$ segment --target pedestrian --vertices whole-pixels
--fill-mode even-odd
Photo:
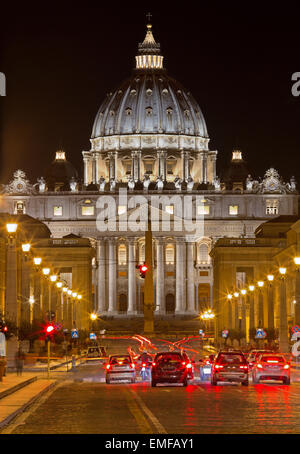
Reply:
[[[17,375],[22,375],[24,359],[24,355],[21,349],[22,348],[19,348],[16,353],[15,358],[16,365]]]

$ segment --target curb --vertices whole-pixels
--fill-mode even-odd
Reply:
[[[48,386],[33,397],[21,407],[5,418],[4,420],[0,421],[0,429],[7,425],[17,416],[21,413],[23,412],[31,405],[40,397],[46,392],[54,386],[55,386],[57,382],[55,381]]]
[[[16,385],[4,391],[0,392],[0,399],[1,399],[8,396],[8,395],[12,394],[22,388],[32,383],[37,380],[37,376],[35,376]]]

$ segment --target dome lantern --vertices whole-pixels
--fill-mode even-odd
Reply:
[[[145,38],[143,42],[138,44],[138,54],[136,57],[136,69],[163,69],[163,56],[160,55],[160,44],[155,41],[152,31],[152,25],[148,23],[147,26],[147,30]]]

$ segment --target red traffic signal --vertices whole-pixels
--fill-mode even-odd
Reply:
[[[48,340],[52,339],[52,335],[53,336],[55,332],[55,328],[51,323],[50,325],[49,323],[44,326],[45,339],[49,339]]]
[[[54,330],[54,327],[52,325],[48,325],[46,328],[46,332],[47,334],[51,334]]]
[[[145,264],[141,265],[140,266],[140,276],[143,278],[145,278],[145,275],[148,270],[148,266]]]

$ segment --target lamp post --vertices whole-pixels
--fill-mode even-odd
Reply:
[[[255,328],[255,322],[254,303],[254,294],[255,286],[252,284],[250,284],[248,288],[250,293],[249,294],[249,302],[250,306],[249,311],[249,326],[250,330],[254,328]],[[250,335],[249,333],[249,337],[250,339]]]
[[[56,286],[58,290],[57,299],[59,300],[60,297],[60,312],[61,316],[60,317],[60,321],[64,320],[63,319],[63,293],[62,291],[63,283],[59,281],[56,284]],[[59,314],[59,311],[58,312]]]
[[[48,306],[49,314],[49,321],[52,321],[52,290],[51,283],[55,283],[57,280],[57,275],[53,274],[51,276],[50,274],[49,285],[49,308]],[[55,312],[56,314],[56,311]]]
[[[21,247],[23,254],[21,258],[21,281],[20,285],[21,289],[21,296],[20,300],[21,306],[21,320],[25,319],[24,318],[24,310],[26,310],[26,320],[28,312],[27,311],[28,307],[23,305],[21,301],[25,302],[29,301],[30,296],[32,293],[31,285],[32,287],[30,272],[30,268],[28,262],[28,258],[31,247],[31,243],[22,243]],[[29,320],[30,318],[30,312],[29,314]]]
[[[246,318],[246,303],[247,291],[244,287],[244,289],[241,289],[240,292],[242,296],[241,316],[241,330],[245,333],[247,342],[248,342],[249,336],[248,337]]]
[[[286,287],[285,283],[286,269],[285,267],[279,267],[280,278],[280,314],[279,337],[279,341],[280,351],[284,353],[288,353],[289,349],[288,330],[287,314],[286,299]]]
[[[264,315],[263,298],[263,294],[262,289],[264,286],[264,281],[258,281],[259,292],[258,299],[258,324],[260,328],[263,328],[264,324]]]
[[[7,260],[6,285],[6,300],[2,312],[2,316],[5,317],[6,312],[8,308],[11,315],[15,318],[17,329],[17,338],[18,336],[18,331],[20,324],[20,319],[21,311],[19,293],[19,280],[18,257],[17,249],[16,244],[16,236],[18,225],[16,222],[11,221],[11,222],[6,223],[6,229],[8,237]]]
[[[73,291],[72,293],[73,305],[73,315],[72,313],[73,319],[73,323],[75,329],[77,324],[76,315],[77,315],[76,312],[76,302],[77,292]]]
[[[233,295],[235,299],[234,302],[234,327],[235,329],[239,329],[239,313],[238,300],[240,295],[239,292],[235,291]]]
[[[267,277],[269,283],[268,288],[268,328],[273,329],[274,329],[274,311],[273,292],[273,287],[274,275],[270,274]]]
[[[296,300],[295,307],[295,324],[299,325],[300,323],[300,257],[298,256],[294,258],[294,262],[296,266],[296,270],[295,287],[295,302]]]
[[[73,309],[72,294],[72,290],[70,289],[67,290],[68,300],[68,323],[71,330],[73,327]]]
[[[228,328],[231,329],[232,327],[232,300],[233,296],[232,293],[228,293],[227,295],[228,307]]]
[[[32,327],[33,319],[33,306],[35,302],[35,300],[34,296],[30,296],[29,300],[30,310],[30,324]]]

